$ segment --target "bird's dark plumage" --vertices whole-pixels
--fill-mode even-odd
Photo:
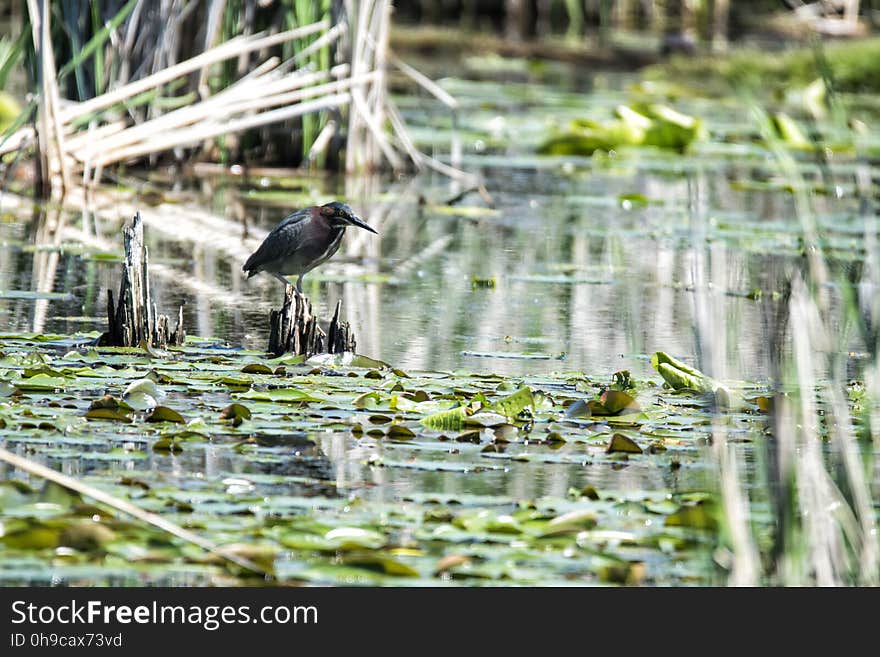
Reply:
[[[377,232],[356,216],[350,207],[340,202],[333,202],[322,206],[314,206],[300,210],[283,219],[269,234],[258,248],[247,260],[243,267],[249,278],[261,272],[267,272],[288,285],[284,275],[297,275],[297,288],[301,293],[302,277],[334,255],[338,249],[347,226],[357,226],[373,233]]]

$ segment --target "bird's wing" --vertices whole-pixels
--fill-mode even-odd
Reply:
[[[281,221],[267,236],[255,252],[248,258],[243,267],[243,271],[255,273],[262,265],[292,254],[291,245],[297,242],[296,237],[311,214],[308,208],[291,214]]]

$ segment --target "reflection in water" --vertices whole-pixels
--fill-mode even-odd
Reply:
[[[545,86],[444,81],[462,104],[463,168],[481,173],[498,206],[492,211],[474,192],[447,206],[463,190],[436,175],[399,179],[365,176],[304,178],[300,172],[282,172],[279,178],[204,175],[187,179],[149,178],[163,189],[164,202],[156,206],[147,195],[131,201],[125,193],[97,195],[86,208],[33,210],[0,190],[0,331],[22,333],[104,331],[108,288],[118,288],[122,226],[138,209],[144,216],[155,296],[161,313],[184,304],[187,334],[260,351],[268,344],[268,310],[281,304],[282,287],[270,277],[244,278],[240,265],[285,214],[311,204],[345,199],[380,235],[348,230],[339,253],[305,278],[305,290],[319,315],[328,316],[339,298],[357,337],[358,351],[406,370],[457,370],[518,375],[579,371],[599,383],[618,370],[658,380],[647,359],[657,349],[682,357],[718,379],[766,380],[774,371],[789,311],[790,282],[803,270],[803,232],[793,198],[766,151],[747,142],[755,127],[736,105],[682,98],[682,110],[712,121],[713,140],[684,155],[649,151],[589,158],[535,158],[533,146],[547,135],[546,118],[558,125],[628,100],[596,76],[587,95]],[[39,454],[55,468],[113,485],[120,469],[135,472],[157,485],[215,495],[220,503],[250,507],[250,498],[286,496],[296,511],[356,498],[382,504],[447,495],[490,506],[546,497],[561,498],[589,484],[604,492],[645,493],[660,499],[670,493],[719,488],[717,462],[696,446],[709,441],[710,427],[686,425],[674,468],[652,458],[590,460],[582,443],[549,446],[512,442],[500,452],[481,452],[486,445],[422,436],[403,445],[337,430],[269,437],[245,458],[228,448],[242,436],[221,437],[176,455],[153,453],[149,436],[64,437],[71,450]],[[853,163],[840,153],[821,175],[833,193],[809,196],[834,281],[860,282],[869,217],[862,216],[851,183]],[[765,427],[757,414],[746,429],[724,424],[711,449],[734,461],[756,523],[766,523],[776,489],[773,441],[761,441]],[[399,103],[416,140],[427,150],[451,151],[453,140],[442,116],[411,97]],[[134,439],[147,456],[109,467],[104,453]],[[798,166],[806,181],[818,179],[812,153],[801,153]],[[13,574],[22,581],[43,581],[39,570]],[[171,575],[172,585],[200,583],[189,575]],[[869,478],[876,497],[879,460]],[[172,396],[171,404],[192,405],[192,398]],[[846,355],[847,376],[855,373],[854,359]],[[866,350],[853,336],[849,351]],[[531,450],[543,458],[517,460]],[[865,165],[868,188],[875,169]],[[119,584],[138,583],[121,573]]]
[[[784,287],[799,263],[794,230],[782,218],[791,214],[790,201],[779,193],[734,190],[725,170],[693,176],[632,168],[626,171],[596,172],[587,177],[531,170],[486,170],[498,211],[488,213],[478,199],[464,199],[479,211],[445,215],[432,206],[451,195],[443,180],[428,178],[389,182],[374,177],[348,180],[346,190],[329,178],[307,181],[311,187],[280,209],[249,202],[248,186],[217,181],[199,195],[179,191],[185,202],[143,208],[159,312],[184,304],[188,333],[258,350],[266,346],[268,309],[280,303],[282,287],[268,276],[245,281],[239,267],[268,230],[293,207],[344,196],[381,235],[348,230],[339,254],[305,278],[305,292],[326,317],[339,297],[358,338],[358,351],[408,370],[463,370],[509,374],[583,371],[598,380],[621,368],[656,379],[647,359],[657,349],[691,358],[699,352],[698,334],[713,336],[715,350],[704,366],[722,378],[767,378],[773,346],[761,317],[773,312],[784,316]],[[354,494],[369,500],[389,502],[414,494],[510,495],[517,499],[564,495],[569,488],[590,485],[607,490],[687,491],[705,487],[706,470],[694,463],[680,470],[659,469],[638,461],[617,469],[604,464],[526,463],[480,457],[479,446],[431,442],[418,445],[425,458],[442,464],[440,471],[369,467],[371,456],[394,461],[396,447],[345,433],[315,435],[321,452],[296,454],[286,475],[309,474],[312,462],[332,488],[308,489],[291,480],[290,494]],[[62,294],[59,299],[0,299],[6,332],[69,332],[105,329],[106,289],[117,286],[119,262],[105,257],[121,251],[120,226],[133,212],[127,204],[85,213],[49,212],[30,217],[7,215],[0,252],[0,289]],[[163,469],[174,463],[173,481],[183,487],[232,475],[264,474],[208,449],[181,458],[138,464],[137,468]],[[698,326],[699,303],[710,309],[713,327]],[[480,474],[463,477],[460,470],[480,463]],[[495,279],[495,288],[471,284],[474,279]],[[559,454],[578,454],[578,446],[565,445]],[[755,464],[743,463],[744,475],[753,476]],[[235,207],[248,218],[246,233]],[[622,195],[651,202],[621,202]]]
[[[778,193],[734,190],[722,171],[697,178],[633,169],[623,174],[618,171],[560,180],[558,172],[507,170],[485,172],[499,206],[496,211],[441,215],[431,205],[449,194],[439,180],[430,178],[388,183],[374,177],[349,179],[345,191],[330,180],[313,180],[307,194],[317,200],[345,196],[381,234],[348,231],[338,255],[305,278],[305,291],[325,317],[340,296],[358,339],[358,351],[405,369],[462,369],[509,374],[577,370],[598,374],[629,368],[637,376],[652,375],[645,356],[658,349],[686,356],[698,354],[695,283],[709,284],[713,311],[726,318],[726,360],[707,364],[722,376],[749,379],[767,377],[768,343],[761,330],[761,304],[773,304],[796,261],[796,234],[779,219],[791,213],[790,201]],[[187,203],[143,208],[159,311],[184,303],[188,332],[255,349],[266,346],[268,309],[281,302],[280,284],[264,276],[245,281],[239,267],[253,246],[289,210],[306,203],[298,193],[284,209],[249,204],[247,191],[217,184],[209,198],[188,196]],[[50,211],[30,218],[7,214],[0,251],[0,287],[5,290],[32,290],[37,298],[1,300],[5,331],[70,333],[81,330],[103,330],[107,288],[118,286],[118,264],[104,255],[120,252],[119,228],[132,209],[123,204],[89,213]],[[249,220],[247,239],[241,222],[215,209],[242,203]],[[755,237],[755,229],[775,223],[774,232]],[[491,279],[495,286],[473,284],[474,279]],[[651,202],[617,201],[623,195]]]

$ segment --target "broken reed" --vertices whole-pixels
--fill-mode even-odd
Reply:
[[[244,33],[174,64],[172,44],[190,43],[183,38],[184,15],[193,13],[196,3],[167,19],[176,37],[161,45],[161,66],[146,67],[146,60],[131,73],[135,61],[115,68],[110,51],[104,68],[130,81],[120,86],[115,80],[104,94],[61,106],[58,81],[107,47],[108,29],[95,34],[73,61],[67,61],[55,77],[48,0],[27,0],[34,28],[33,41],[41,73],[35,106],[40,110],[35,127],[22,126],[23,118],[0,143],[0,155],[36,146],[40,166],[37,181],[51,181],[41,189],[43,195],[61,196],[76,183],[91,188],[101,181],[105,167],[173,151],[178,160],[198,153],[216,158],[215,143],[247,145],[248,135],[259,129],[263,153],[250,153],[250,158],[284,158],[284,149],[295,141],[288,122],[311,117],[304,125],[310,141],[301,141],[302,151],[291,160],[295,163],[341,165],[340,149],[345,149],[345,168],[349,173],[377,170],[387,163],[395,172],[428,167],[479,190],[491,205],[491,199],[478,178],[457,168],[460,146],[453,146],[451,166],[419,151],[387,93],[386,68],[392,64],[456,112],[457,104],[444,91],[388,52],[392,0],[358,0],[345,3],[343,13],[330,12],[332,23],[327,19],[281,32]],[[154,4],[124,5],[113,19],[127,44],[132,26],[153,17]],[[239,63],[235,74],[212,96],[209,82],[217,65],[229,66],[233,59]],[[222,15],[209,14],[207,23],[193,29],[204,37],[204,46],[213,43]],[[298,42],[301,48],[287,61],[269,55],[269,51]],[[301,16],[316,16],[301,3]],[[230,135],[244,133],[245,144]],[[228,6],[208,3],[214,10]],[[255,8],[247,2],[245,14]],[[332,112],[334,120],[324,120]]]
[[[199,98],[222,92],[262,65],[273,50],[305,72],[324,74],[325,81],[332,81],[331,43],[344,32],[344,16],[338,17],[337,28],[329,40],[331,2],[282,2],[280,7],[237,1],[145,3],[134,0],[93,3],[82,0],[62,3],[52,11],[48,0],[26,0],[25,28],[34,30],[22,49],[37,93],[42,131],[39,151],[45,154],[46,176],[63,175],[68,187],[70,174],[79,174],[82,161],[57,143],[73,130],[91,124],[99,137],[114,130],[113,114],[133,117],[138,124],[194,103]],[[267,144],[265,155],[283,156],[294,165],[305,160],[327,115],[322,110],[340,105],[331,102],[298,114],[273,117],[279,128],[258,120],[241,128],[247,132],[241,143],[252,151],[257,144]],[[129,83],[157,77],[170,70],[176,74],[133,93],[110,95],[114,102],[96,106],[93,101],[111,90],[130,89]],[[226,63],[206,62],[197,70],[175,67],[225,45]],[[292,38],[257,43],[255,48],[247,48],[247,37],[285,33],[310,25],[321,25],[321,30],[296,32]],[[24,130],[0,146],[6,152],[17,149],[36,132]],[[204,139],[220,138],[226,144],[233,143],[218,132],[207,137],[196,133],[183,146],[205,146]],[[72,99],[80,110],[74,118],[59,108],[61,98]],[[298,151],[270,152],[285,144],[297,144]],[[302,117],[313,112],[317,115],[301,125]],[[288,137],[279,140],[279,130]]]
[[[185,343],[186,334],[183,323],[183,306],[178,307],[176,327],[172,332],[168,316],[158,314],[151,287],[149,273],[149,252],[144,240],[143,222],[139,211],[134,217],[131,225],[123,229],[125,255],[121,270],[121,277],[118,296],[114,301],[112,290],[108,290],[108,330],[99,339],[98,344],[104,346],[132,347],[147,346],[161,349],[170,345],[181,346]]]
[[[288,285],[285,289],[284,301],[281,310],[271,310],[269,343],[267,351],[276,357],[288,353],[307,356],[323,353],[333,353],[354,352],[356,345],[355,337],[348,322],[341,321],[341,299],[337,303],[333,317],[326,332],[319,326],[317,316],[313,314],[310,301],[296,290],[294,286]]]
[[[855,173],[864,223],[865,267],[842,268],[826,255],[826,246],[814,214],[813,203],[798,163],[776,136],[764,111],[753,103],[751,111],[779,175],[792,191],[804,247],[802,260],[762,272],[759,288],[781,291],[779,299],[761,301],[770,358],[772,403],[765,430],[757,432],[754,472],[740,464],[736,446],[727,442],[728,418],[720,411],[713,422],[713,446],[724,531],[718,538],[729,584],[803,586],[877,585],[880,581],[880,545],[878,541],[876,501],[872,497],[872,473],[876,473],[875,455],[880,446],[880,317],[880,233],[876,220],[869,162],[856,162]],[[701,369],[714,377],[725,378],[725,366],[736,347],[728,339],[724,308],[729,272],[715,263],[706,234],[708,215],[698,189],[690,204],[693,214],[695,328]],[[760,523],[753,522],[754,505],[767,500],[771,517],[769,537],[758,535]],[[854,338],[861,342],[869,357],[849,362]],[[861,390],[859,400],[850,397],[850,390]],[[861,448],[868,441],[874,449]]]

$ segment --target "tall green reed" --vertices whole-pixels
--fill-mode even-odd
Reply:
[[[720,547],[729,551],[728,583],[747,585],[876,585],[880,579],[877,515],[870,480],[880,433],[880,351],[877,347],[880,287],[877,214],[870,201],[870,166],[866,161],[861,167],[861,217],[864,229],[864,262],[859,267],[835,261],[816,216],[812,192],[801,163],[778,137],[769,116],[757,102],[748,100],[757,130],[779,177],[792,192],[793,211],[800,225],[802,256],[799,264],[766,274],[781,291],[778,303],[766,303],[765,330],[770,345],[773,400],[765,431],[753,436],[760,449],[752,487],[742,485],[742,466],[732,445],[726,444],[724,412],[717,413],[713,429],[713,449],[726,530],[720,538]],[[699,202],[691,202],[694,255],[695,323],[701,366],[712,376],[723,378],[725,360],[733,347],[725,334],[724,315],[718,302],[725,289],[725,272],[704,234],[705,211]],[[763,498],[770,506],[769,536],[754,516]],[[822,155],[827,147],[818,131],[814,135],[814,152]],[[852,360],[853,345],[861,343],[867,356]]]

